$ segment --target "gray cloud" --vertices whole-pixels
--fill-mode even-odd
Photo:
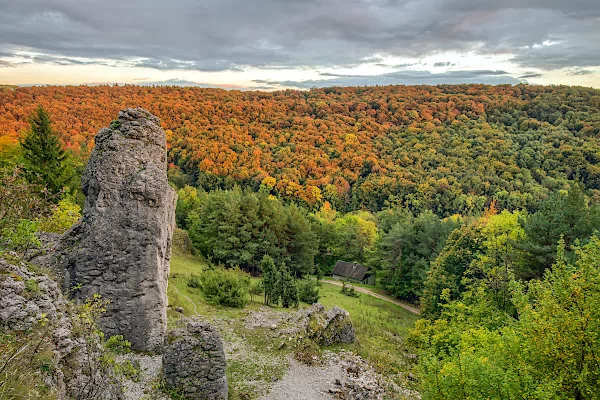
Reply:
[[[374,54],[413,57],[420,57],[445,51],[475,51],[482,54],[514,54],[513,61],[522,66],[549,70],[573,67],[600,66],[600,52],[596,50],[600,39],[600,2],[596,0],[515,0],[493,1],[469,0],[229,0],[218,1],[198,0],[102,0],[0,0],[0,53],[14,54],[21,49],[42,54],[31,61],[63,64],[100,63],[110,60],[115,65],[126,65],[165,70],[193,70],[212,71],[237,70],[246,67],[268,68],[315,67],[332,67],[378,61]]]
[[[594,71],[583,69],[577,68],[576,68],[569,70],[567,73],[567,75],[572,76],[578,76],[585,75],[589,75],[594,73]]]
[[[242,69],[231,62],[224,60],[192,61],[184,61],[164,59],[142,59],[142,60],[131,61],[131,65],[137,67],[143,67],[161,70],[198,70],[211,72],[215,72],[229,70],[240,70]]]
[[[408,85],[425,84],[429,85],[471,83],[480,83],[496,85],[499,84],[517,84],[521,82],[517,79],[512,77],[504,71],[471,70],[469,71],[450,71],[443,73],[435,74],[428,71],[398,71],[391,73],[372,76],[352,75],[338,75],[333,79],[294,81],[289,80],[285,81],[256,80],[252,82],[266,84],[305,89],[316,87],[347,86],[399,85]]]
[[[41,63],[53,64],[58,65],[92,65],[90,64],[99,65],[111,65],[108,62],[99,60],[92,60],[84,59],[86,60],[75,59],[67,57],[57,56],[43,54],[41,55],[36,55],[32,57],[28,58],[28,62]]]
[[[530,72],[529,72],[517,77],[520,79],[537,78],[541,77],[544,75],[540,73]]]
[[[450,62],[436,62],[438,63],[434,63],[434,67],[444,67],[456,65],[454,63]]]

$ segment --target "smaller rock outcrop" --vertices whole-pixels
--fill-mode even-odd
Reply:
[[[307,338],[320,345],[329,345],[339,343],[353,343],[356,339],[355,332],[348,312],[337,306],[327,310],[321,303],[316,303],[310,307],[299,310],[292,314],[283,312],[263,311],[253,312],[249,314],[245,321],[247,327],[254,329],[263,327],[276,326],[278,330],[274,331],[276,336],[294,336],[303,338]]]
[[[168,333],[163,353],[163,364],[165,381],[168,388],[179,393],[188,399],[224,400],[228,398],[228,388],[227,379],[225,374],[226,362],[222,341],[217,331],[209,323],[194,319],[186,319],[181,322],[183,326]]]
[[[43,367],[30,371],[16,371],[27,375],[26,379],[40,379],[46,382],[44,386],[60,399],[70,398],[111,400],[121,398],[120,381],[110,366],[102,361],[106,350],[102,344],[100,337],[83,311],[75,307],[63,297],[60,286],[43,270],[23,262],[15,255],[5,254],[0,255],[0,328],[6,338],[15,337],[9,345],[21,349],[12,357],[7,357],[2,360],[5,364],[4,371],[21,369],[19,358],[25,357],[29,360],[44,358]],[[22,342],[29,337],[30,343]],[[4,385],[3,390],[7,390],[8,385]],[[31,361],[24,364],[30,367]]]
[[[321,345],[330,345],[340,343],[350,343],[354,342],[356,338],[354,329],[348,312],[337,306],[335,306],[327,311],[321,303],[317,303],[306,309],[299,311],[303,316],[308,337]]]
[[[321,345],[329,345],[339,343],[351,343],[356,340],[355,331],[348,312],[337,306],[327,310],[321,303],[316,303],[310,307],[301,309],[294,313],[277,312],[265,307],[260,310],[249,313],[245,320],[245,326],[250,329],[269,328],[273,331],[272,336],[298,336],[306,337]]]

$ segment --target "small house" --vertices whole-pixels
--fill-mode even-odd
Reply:
[[[375,285],[375,274],[370,270],[366,267],[360,264],[356,263],[351,263],[339,260],[338,260],[334,267],[332,274],[333,279],[338,280],[348,280],[353,282],[371,285]]]

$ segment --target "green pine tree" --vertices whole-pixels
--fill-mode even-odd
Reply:
[[[287,210],[288,213],[286,227],[287,238],[286,253],[286,260],[296,277],[300,277],[314,272],[314,257],[318,246],[316,234],[311,230],[310,223],[303,210],[294,204],[291,204]]]
[[[268,305],[279,300],[273,297],[274,296],[278,282],[277,275],[277,271],[273,260],[270,256],[266,255],[261,259],[262,280],[264,291],[264,303]]]
[[[597,206],[589,206],[581,184],[573,184],[567,194],[557,192],[541,203],[540,208],[537,212],[528,216],[521,221],[526,235],[526,240],[519,244],[520,249],[525,252],[524,269],[517,275],[525,279],[542,277],[545,271],[556,262],[556,245],[562,236],[565,244],[565,250],[568,258],[572,257],[572,248],[577,240],[587,241],[598,227],[599,222]]]
[[[286,308],[295,307],[299,304],[298,290],[295,278],[291,274],[290,270],[285,263],[282,263],[280,271],[280,284],[279,284],[281,296],[282,306]]]
[[[42,184],[53,194],[59,194],[65,187],[69,185],[74,175],[74,170],[70,162],[68,155],[61,144],[57,134],[52,130],[50,118],[47,112],[40,106],[32,116],[30,124],[30,129],[24,138],[20,139],[20,144],[23,151],[24,170],[27,178],[31,183]]]

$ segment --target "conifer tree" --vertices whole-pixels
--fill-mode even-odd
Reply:
[[[280,290],[281,296],[282,306],[286,308],[292,307],[296,307],[299,302],[297,285],[295,280],[286,264],[282,263],[280,270]]]
[[[309,220],[306,217],[302,209],[292,203],[287,210],[286,234],[287,233],[286,259],[295,276],[298,277],[314,272],[314,256],[318,247],[317,238],[311,228]]]
[[[266,255],[261,260],[262,279],[264,291],[264,301],[266,306],[274,302],[274,295],[276,291],[276,287],[278,283],[277,277],[277,273],[275,265],[273,260],[270,256]]]
[[[47,112],[40,105],[35,112],[30,121],[30,129],[24,138],[20,139],[20,144],[23,151],[24,169],[28,181],[32,183],[45,185],[48,190],[53,194],[58,194],[68,185],[74,174],[73,168],[69,162],[68,155],[64,149],[56,133],[52,130],[50,118]]]
[[[600,222],[597,206],[589,207],[581,184],[573,184],[567,194],[559,192],[552,195],[546,200],[542,202],[538,211],[521,221],[526,234],[526,240],[519,243],[519,247],[525,252],[525,269],[519,274],[521,278],[539,278],[543,276],[545,270],[551,267],[556,261],[556,246],[561,237],[564,239],[566,254],[569,259],[572,255],[572,248],[578,239],[586,242],[598,227]]]

